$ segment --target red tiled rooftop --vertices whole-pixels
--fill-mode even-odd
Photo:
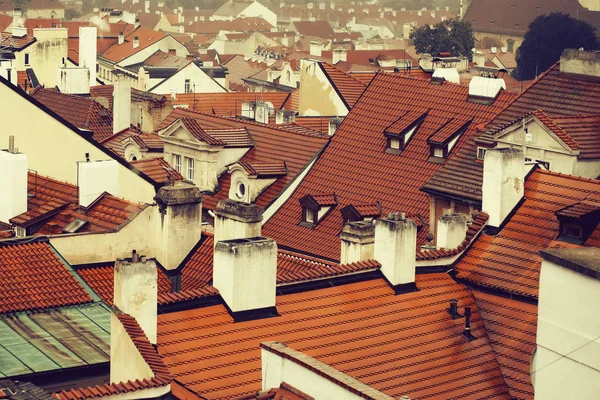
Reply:
[[[415,109],[408,111],[399,118],[395,122],[385,129],[385,133],[390,134],[399,135],[403,133],[407,129],[425,117],[428,110],[424,108],[420,109]]]
[[[4,47],[8,47],[14,50],[21,50],[35,42],[36,38],[30,35],[26,35],[22,37],[13,37],[12,33],[6,32],[0,32],[0,46]]]
[[[252,137],[246,128],[230,128],[226,129],[211,129],[204,131],[209,135],[215,139],[225,143],[227,147],[250,147],[254,146],[254,143]]]
[[[131,56],[139,52],[153,44],[167,37],[167,34],[149,29],[142,26],[136,28],[132,25],[127,25],[124,32],[124,42],[121,44],[116,43],[100,54],[101,57],[115,63],[118,63]],[[139,46],[136,48],[133,47],[134,38],[139,37]]]
[[[165,183],[182,180],[185,179],[179,172],[172,168],[168,162],[161,158],[153,158],[141,160],[131,161],[130,163],[157,183]]]
[[[565,207],[582,200],[591,195],[596,196],[600,195],[600,181],[575,177],[536,169],[525,182],[525,200],[501,231],[495,236],[484,234],[477,239],[455,267],[459,277],[475,284],[500,290],[532,298],[537,298],[541,263],[541,258],[538,254],[539,250],[547,248],[559,235],[559,223],[555,213]]]
[[[453,84],[430,85],[428,81],[391,74],[378,74],[336,132],[328,146],[291,197],[263,227],[264,234],[275,239],[280,246],[338,261],[340,254],[340,242],[338,236],[344,222],[338,210],[350,204],[381,202],[383,213],[399,211],[417,219],[419,214],[425,221],[429,220],[429,197],[419,189],[443,165],[429,162],[430,150],[426,140],[450,118],[468,118],[473,120],[450,154],[450,160],[474,133],[476,124],[488,122],[504,108],[513,95],[502,91],[492,106],[467,102],[468,88]],[[410,111],[430,108],[428,114],[401,155],[385,154],[387,140],[383,132],[401,116]],[[338,198],[338,206],[324,217],[313,230],[300,226],[302,215],[299,199],[305,195],[324,191],[335,192]],[[428,229],[424,227],[419,231],[418,244],[425,244]]]
[[[600,158],[600,114],[595,115],[583,116],[582,115],[565,117],[557,116],[552,118],[555,125],[568,135],[575,143],[576,148],[580,149],[579,159],[596,159]],[[569,142],[565,142],[569,145]]]
[[[287,174],[287,168],[284,162],[274,162],[270,163],[266,162],[263,163],[259,162],[252,163],[252,164],[242,160],[239,163],[249,175],[253,176],[262,177],[266,177],[270,176],[273,177],[285,175]]]
[[[207,399],[230,399],[242,395],[254,393],[261,388],[261,371],[260,342],[277,341],[318,360],[392,397],[407,396],[420,399],[458,398],[465,399],[509,399],[508,389],[501,374],[474,300],[468,290],[445,274],[417,275],[419,291],[397,296],[382,278],[307,292],[277,296],[278,317],[235,323],[222,305],[158,315],[158,351],[175,379],[188,389]],[[452,320],[447,311],[451,299],[458,299],[460,311],[465,306],[472,307],[472,334],[477,338],[470,342],[463,336],[464,319]]]
[[[77,281],[49,244],[40,242],[0,246],[0,268],[2,275],[0,282],[0,313],[7,313],[31,310],[37,310],[91,302],[92,298]]]
[[[261,101],[271,103],[276,111],[284,107],[284,106],[292,94],[277,92],[269,93],[230,92],[226,93],[197,93],[177,94],[176,98],[173,102],[174,106],[187,106],[188,109],[209,114],[213,114],[221,116],[242,116],[242,103],[246,101],[254,102]],[[285,108],[288,110],[297,112],[298,109]]]

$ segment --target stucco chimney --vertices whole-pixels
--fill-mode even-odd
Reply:
[[[319,42],[315,41],[311,41],[310,44],[310,55],[320,57],[322,54],[323,44]]]
[[[152,344],[156,344],[157,336],[157,269],[155,261],[147,259],[143,256],[138,255],[134,249],[132,253],[132,258],[128,259],[120,259],[116,261],[114,268],[114,306],[123,313],[127,314],[134,317]]]
[[[397,294],[416,290],[415,281],[416,255],[416,246],[417,228],[415,222],[404,217],[404,213],[389,214],[387,218],[382,218],[375,221],[375,234],[374,257],[381,265],[381,271],[387,280],[394,289]]]
[[[467,219],[463,214],[457,213],[444,215],[439,218],[437,226],[436,247],[439,249],[454,249],[461,245],[466,236],[467,228]]]
[[[12,32],[12,36],[15,37],[23,37],[27,34],[27,30],[24,26],[22,16],[22,12],[20,8],[15,8],[13,11]]]
[[[257,205],[228,199],[220,200],[214,211],[215,216],[214,227],[214,240],[215,244],[218,242],[233,239],[240,239],[261,236],[262,214],[262,210]]]
[[[600,52],[594,51],[584,51],[573,49],[565,49],[561,55],[560,62],[560,71],[563,72],[589,76],[600,77]]]
[[[119,166],[116,160],[106,160],[108,161],[82,162],[78,162],[78,167],[79,205],[83,207],[87,207],[97,199],[101,195],[105,192],[107,192],[115,196],[119,196]]]
[[[345,224],[340,235],[341,243],[341,249],[340,264],[346,264],[374,259],[375,225],[369,221],[359,221]]]
[[[506,148],[500,149],[487,149],[484,160],[484,169],[482,191],[482,211],[484,211],[489,215],[488,226],[492,227],[499,228],[508,215],[519,202],[523,196],[524,192],[524,156],[522,150]]]
[[[133,49],[135,49],[139,47],[139,37],[137,36],[135,36],[133,40]]]
[[[485,66],[485,57],[484,53],[480,52],[476,51],[478,52],[473,52],[472,56],[473,58],[473,62],[478,66]]]
[[[237,322],[236,313],[248,311],[272,313],[275,307],[276,297],[277,247],[274,240],[261,237],[221,241],[216,244],[214,252],[213,281],[214,287],[218,289],[223,299]]]
[[[131,121],[131,89],[129,80],[123,78],[119,78],[114,82],[113,101],[113,134],[116,134],[130,127]]]
[[[119,32],[118,37],[118,45],[122,45],[124,42],[124,36],[123,32]]]
[[[202,211],[202,194],[197,186],[182,182],[177,182],[173,185],[160,188],[154,199],[159,206],[160,216],[158,230],[157,260],[168,270],[176,269],[198,242],[201,237]]]
[[[335,48],[333,52],[333,57],[332,62],[334,65],[341,61],[346,62],[347,60],[347,49],[343,48]]]
[[[97,27],[79,27],[79,66],[88,68],[90,75],[90,86],[96,86],[96,73],[97,51]],[[89,87],[88,92],[89,94]]]
[[[0,188],[2,188],[2,198],[0,201],[0,222],[8,223],[10,219],[18,215],[27,211],[27,158],[25,154],[18,153],[13,149],[0,151]]]
[[[150,9],[150,0],[145,0],[144,5],[144,11],[147,15],[149,13]]]

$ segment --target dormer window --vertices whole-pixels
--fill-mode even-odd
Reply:
[[[371,221],[375,219],[380,217],[382,213],[382,208],[379,202],[374,203],[358,203],[349,205],[345,207],[340,210],[344,221],[344,223],[352,222],[365,221]]]
[[[449,155],[462,135],[466,130],[471,122],[470,120],[454,119],[450,119],[441,127],[428,138],[427,142],[430,146],[430,157],[428,161],[438,163],[442,163]]]
[[[384,134],[387,139],[387,144],[385,152],[389,154],[400,154],[404,150],[427,115],[427,110],[420,109],[406,112],[391,125],[384,130]]]
[[[314,229],[318,224],[337,204],[337,196],[334,194],[322,194],[318,195],[306,195],[299,200],[302,208],[302,220],[299,225],[312,229]]]
[[[585,199],[556,211],[556,215],[559,221],[560,226],[558,239],[571,243],[581,244],[585,242],[596,228],[600,220],[600,196],[588,196]]]

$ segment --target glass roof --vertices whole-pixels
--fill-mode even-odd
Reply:
[[[110,354],[110,310],[101,302],[35,312],[25,312],[0,315],[0,377],[7,377],[108,362]]]

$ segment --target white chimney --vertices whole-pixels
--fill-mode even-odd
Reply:
[[[214,225],[214,240],[215,244],[218,242],[233,239],[240,239],[261,236],[262,216],[262,210],[256,205],[227,199],[219,201],[214,212],[215,216]]]
[[[500,149],[487,149],[484,160],[484,167],[482,191],[482,211],[486,212],[489,216],[488,225],[497,228],[501,226],[504,220],[522,198],[524,193],[524,178],[525,174],[524,157],[522,150],[506,148]]]
[[[313,41],[311,41],[310,44],[310,55],[320,57],[322,54],[323,44],[319,42]]]
[[[347,60],[347,49],[343,48],[335,48],[333,52],[333,57],[332,62],[334,65],[341,61],[346,62]]]
[[[80,67],[85,67],[89,69],[90,78],[89,81],[91,86],[96,85],[96,71],[97,49],[97,27],[79,27],[79,63]],[[89,87],[88,92],[89,94]]]
[[[119,78],[114,82],[113,101],[113,134],[116,134],[126,129],[130,128],[131,120],[131,93],[130,80],[123,78]]]
[[[0,202],[0,222],[8,223],[10,219],[27,211],[27,158],[25,154],[17,153],[13,148],[13,138],[11,135],[10,142],[8,151],[0,151],[0,188],[2,188],[2,198]]]
[[[341,243],[341,249],[340,264],[346,264],[374,259],[375,225],[369,221],[359,221],[345,224],[340,235]]]
[[[467,228],[467,220],[464,214],[457,213],[444,215],[439,218],[437,226],[436,243],[436,247],[439,249],[454,249],[460,246],[466,237]]]
[[[101,195],[105,192],[115,196],[119,196],[119,166],[116,160],[107,160],[109,161],[81,162],[78,163],[78,176],[79,198],[79,205],[83,207],[87,207],[97,199]]]
[[[475,52],[472,54],[473,62],[478,66],[485,66],[485,55],[481,52]]]
[[[27,35],[27,30],[24,26],[22,17],[22,13],[20,8],[15,8],[13,12],[12,31],[12,36],[15,37],[23,37]]]
[[[395,213],[375,221],[375,234],[374,257],[381,265],[381,271],[389,283],[393,286],[396,293],[411,291],[415,290],[416,246],[417,228],[415,222],[405,218],[404,214]]]
[[[565,49],[561,55],[560,62],[560,71],[563,72],[596,77],[600,77],[600,52],[594,51],[585,51],[573,49]]]
[[[135,36],[133,42],[133,49],[135,49],[139,47],[139,37],[137,36]]]
[[[213,277],[213,284],[219,291],[224,301],[233,313],[245,311],[267,309],[275,307],[276,297],[277,251],[277,246],[274,240],[261,237],[253,237],[253,238],[222,241],[216,243],[214,254]]]
[[[144,11],[147,15],[149,13],[150,9],[150,2],[149,0],[145,0],[144,7]]]
[[[202,194],[197,186],[182,182],[176,182],[175,184],[161,187],[154,199],[158,205],[160,212],[157,241],[157,259],[165,269],[170,270],[176,269],[199,241],[201,237],[202,215]]]
[[[119,32],[118,37],[118,45],[122,45],[124,42],[124,36],[123,32]]]

